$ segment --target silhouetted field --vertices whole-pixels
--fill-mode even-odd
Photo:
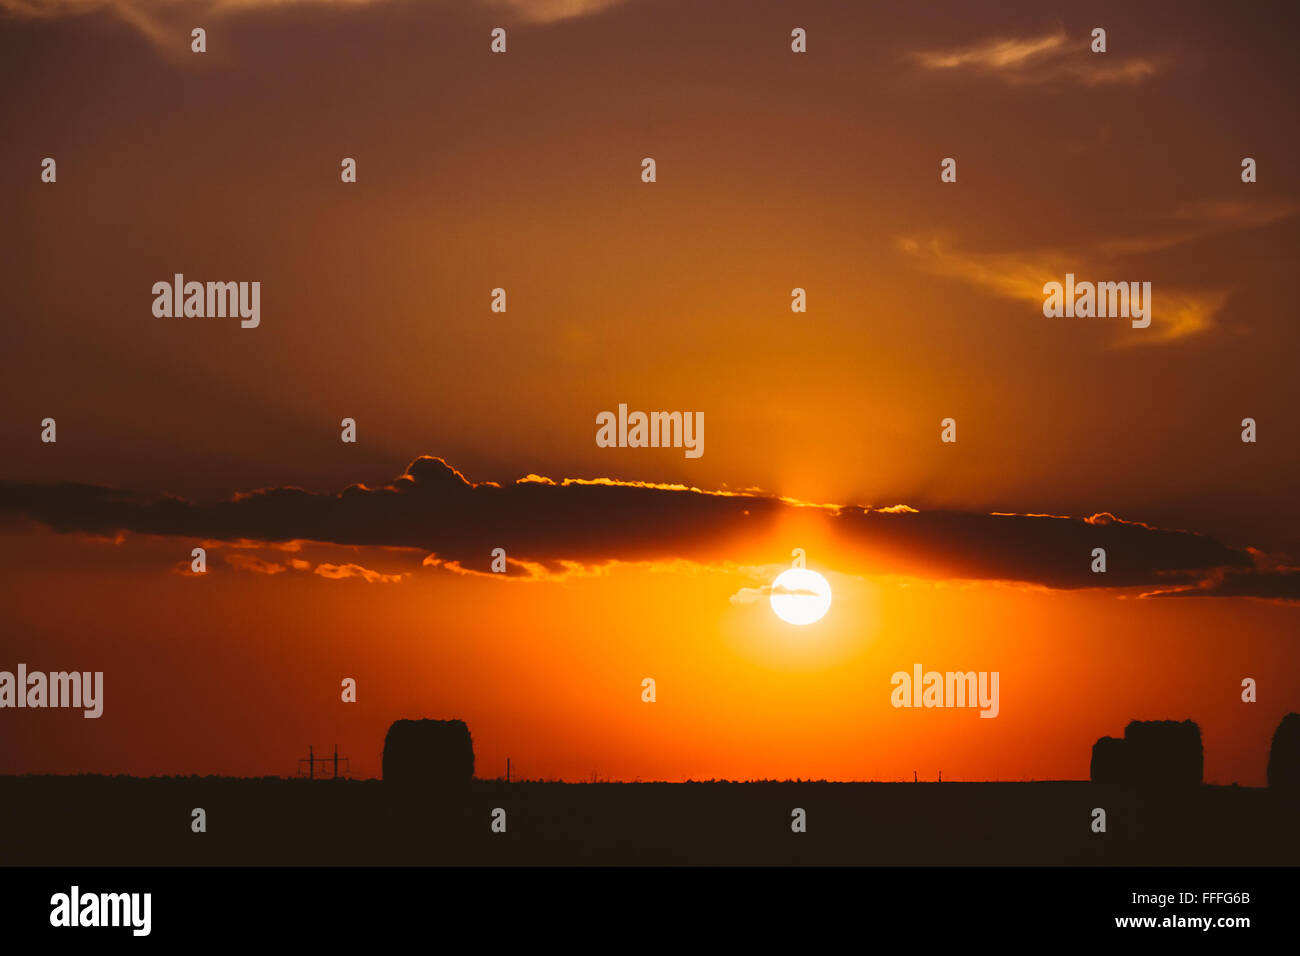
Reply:
[[[0,864],[21,865],[641,864],[978,864],[1293,865],[1300,862],[1300,807],[1293,798],[1265,789],[1205,786],[1145,794],[1084,782],[1000,783],[621,783],[587,784],[475,781],[456,799],[433,800],[406,796],[378,781],[68,776],[0,777],[0,803],[5,821],[0,837]],[[191,833],[191,810],[199,806],[207,812],[207,833]],[[807,811],[807,833],[791,832],[791,811],[798,806]],[[507,832],[490,832],[491,813],[497,806],[506,810]],[[1107,833],[1091,832],[1093,807],[1107,809]]]

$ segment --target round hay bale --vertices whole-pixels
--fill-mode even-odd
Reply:
[[[471,782],[474,772],[474,755],[471,735],[466,724],[460,720],[405,719],[394,721],[386,734],[382,758],[382,777],[385,782],[407,789],[446,790],[464,788]]]
[[[1292,712],[1285,715],[1274,733],[1270,748],[1267,770],[1268,787],[1278,789],[1300,791],[1300,714]]]
[[[1125,729],[1124,743],[1127,751],[1126,759],[1132,783],[1145,786],[1189,786],[1201,784],[1203,779],[1203,748],[1199,726],[1192,720],[1135,721],[1130,722]]]
[[[1096,783],[1124,785],[1130,782],[1130,772],[1126,764],[1127,751],[1123,740],[1104,735],[1093,744],[1090,768],[1090,780]]]

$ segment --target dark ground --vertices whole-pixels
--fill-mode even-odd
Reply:
[[[1300,801],[1266,789],[1206,786],[1140,793],[1084,782],[996,783],[615,783],[595,784],[474,782],[457,798],[424,798],[395,793],[381,781],[70,776],[0,777],[0,865],[687,864],[915,864],[1300,865]],[[491,812],[496,806],[507,810],[507,833],[490,832]],[[807,833],[791,833],[791,809],[807,810]],[[1107,809],[1107,833],[1091,832],[1092,808]],[[207,811],[207,833],[191,833],[191,809]]]

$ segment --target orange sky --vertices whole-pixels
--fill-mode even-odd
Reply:
[[[1241,17],[1212,4],[869,5],[639,2],[575,5],[573,17],[546,3],[205,5],[209,53],[188,54],[189,20],[154,2],[69,3],[63,16],[30,18],[15,0],[0,0],[0,172],[5,320],[0,479],[37,487],[74,481],[210,504],[256,488],[294,486],[322,494],[389,484],[418,454],[440,455],[473,482],[602,477],[764,492],[831,504],[1120,518],[1195,532],[1289,568],[1299,559],[1292,273],[1297,252],[1296,93],[1286,4]],[[298,552],[213,546],[205,579],[174,573],[200,537],[132,531],[119,544],[44,530],[3,509],[0,668],[105,670],[105,717],[4,710],[0,771],[289,774],[309,742],[351,755],[358,775],[377,775],[383,731],[396,717],[463,716],[474,732],[480,772],[575,778],[779,777],[1008,779],[1086,776],[1089,744],[1134,718],[1196,718],[1205,734],[1207,780],[1260,784],[1271,729],[1300,702],[1295,605],[1246,597],[1143,599],[1153,587],[1064,588],[952,574],[946,539],[900,557],[806,523],[777,521],[700,553],[662,538],[647,562],[618,565],[617,535],[575,538],[538,559],[583,561],[585,572],[543,582],[460,575],[420,563],[443,544],[434,536],[407,550],[308,542]],[[1150,330],[1108,320],[1045,319],[1033,289],[1069,270],[1095,280],[1151,280],[1156,310]],[[889,675],[913,665],[1001,672],[1001,715],[890,708]],[[596,447],[594,416],[617,405],[705,412],[706,454]],[[261,280],[263,324],[153,317],[151,284],[178,272],[199,280]],[[831,581],[836,599],[826,620],[799,630],[733,595],[769,583],[798,546]],[[351,563],[401,580],[327,579],[318,567]],[[237,551],[288,568],[270,575],[226,560]],[[509,53],[488,53],[488,29],[508,27]],[[1107,27],[1110,52],[1087,53],[1088,31]],[[789,53],[790,27],[808,29],[809,54]],[[341,157],[358,158],[358,184],[338,182]],[[359,444],[338,442],[341,417],[358,420]],[[1258,704],[1238,700],[1243,676],[1260,680]],[[341,677],[359,680],[358,704],[339,702]],[[1241,157],[1258,158],[1259,182],[1240,183]],[[808,314],[788,311],[792,287],[808,289]],[[58,158],[58,183],[39,182],[42,157]],[[509,312],[489,313],[489,291],[507,288]],[[938,182],[944,156],[958,158],[958,183]],[[641,157],[657,158],[658,182],[639,182]],[[58,419],[58,444],[38,440],[43,417]],[[938,441],[943,417],[958,419],[957,444]],[[1258,444],[1238,440],[1246,415],[1259,421]],[[645,676],[658,680],[658,703],[640,703]]]

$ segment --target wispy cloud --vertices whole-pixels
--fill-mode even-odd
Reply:
[[[337,580],[358,577],[369,583],[400,583],[406,575],[402,573],[385,573],[370,569],[354,563],[340,564],[321,563],[316,566],[313,573],[326,579]]]
[[[221,555],[225,563],[237,571],[268,576],[273,576],[292,571],[309,572],[328,580],[361,579],[368,583],[399,583],[409,576],[410,571],[385,572],[366,567],[353,561],[337,563],[330,561],[314,561],[292,555],[302,551],[304,542],[300,540],[282,541],[261,541],[244,538],[225,540],[205,538],[198,543],[209,553],[230,549]],[[172,565],[172,572],[185,577],[203,577],[205,573],[193,571],[191,560],[188,556]],[[313,548],[330,546],[311,541]],[[163,536],[145,535],[150,538]],[[344,549],[355,552],[356,548]]]
[[[1041,318],[1045,282],[1061,281],[1068,271],[1082,281],[1127,281],[1140,278],[1127,266],[1114,262],[1115,257],[1141,254],[1225,231],[1224,223],[1163,235],[1152,235],[1105,241],[1078,250],[1046,249],[999,253],[983,253],[960,250],[945,238],[904,236],[895,240],[895,247],[920,267],[933,274],[961,280],[1000,296],[1036,305],[1032,313]],[[1127,325],[1112,342],[1112,347],[1125,348],[1170,342],[1208,331],[1228,298],[1228,289],[1197,290],[1162,281],[1152,290],[1151,326],[1138,334],[1128,334]],[[1234,228],[1245,227],[1244,221],[1228,220]]]
[[[1300,567],[1279,567],[1281,568],[1217,569],[1196,583],[1155,590],[1140,595],[1145,598],[1196,597],[1252,597],[1288,604],[1300,604]]]
[[[1147,233],[1105,239],[1073,248],[1048,248],[990,253],[964,251],[946,236],[905,236],[895,239],[895,247],[920,267],[933,274],[962,280],[997,295],[1042,306],[1046,281],[1061,281],[1066,272],[1073,272],[1079,280],[1130,280],[1137,277],[1123,260],[1237,232],[1268,227],[1300,215],[1300,201],[1200,200],[1180,203],[1155,220]],[[1228,298],[1230,289],[1195,289],[1175,283],[1161,282],[1152,291],[1152,325],[1140,335],[1121,333],[1113,340],[1113,347],[1124,348],[1171,342],[1209,331]]]
[[[729,601],[734,605],[742,605],[754,603],[767,599],[773,595],[818,596],[818,592],[804,588],[791,588],[773,583],[755,587],[743,587],[729,597]],[[783,565],[770,573],[776,574],[785,569]]]
[[[276,562],[270,562],[249,554],[236,551],[224,556],[226,562],[237,569],[259,574],[272,575],[283,573],[289,569],[283,564]]]
[[[1266,202],[1238,200],[1198,200],[1181,202],[1164,217],[1165,230],[1160,233],[1116,238],[1098,243],[1097,250],[1106,256],[1143,255],[1228,233],[1266,227],[1300,214],[1300,202],[1284,200]]]
[[[157,51],[178,62],[195,62],[188,57],[191,29],[230,14],[253,14],[263,10],[318,7],[357,8],[387,4],[394,0],[0,0],[0,10],[15,18],[52,20],[105,12],[130,25],[147,38]],[[515,23],[547,24],[588,16],[622,4],[627,0],[469,0],[485,10],[499,12],[503,26],[508,27]]]
[[[936,50],[916,51],[909,54],[911,60],[925,70],[936,72],[970,73],[992,77],[1013,85],[1043,84],[1064,81],[1078,82],[1090,86],[1109,84],[1136,84],[1154,76],[1164,64],[1166,57],[1121,57],[1109,52],[1102,54],[1092,54],[1090,34],[1070,38],[1062,27],[1054,32],[1026,37],[993,37],[966,46]]]
[[[1066,34],[1062,29],[1054,33],[1028,38],[999,38],[987,39],[971,46],[946,50],[917,52],[912,55],[925,68],[935,70],[969,67],[991,70],[1021,69],[1044,55],[1060,51],[1065,44]]]
[[[549,23],[592,15],[626,2],[626,0],[479,0],[490,8],[499,9],[503,12],[526,22],[539,23]]]

